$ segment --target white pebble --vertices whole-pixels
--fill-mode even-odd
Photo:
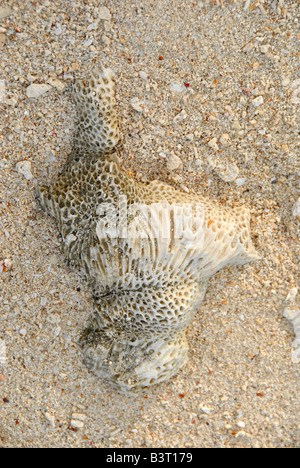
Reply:
[[[43,306],[45,306],[47,302],[47,298],[43,297],[41,297],[40,301],[40,305]]]
[[[228,144],[229,139],[229,135],[227,134],[222,134],[220,138],[220,143],[225,146]]]
[[[282,82],[282,86],[286,87],[287,86],[290,84],[290,79],[288,78],[283,78]]]
[[[237,179],[239,173],[239,169],[235,162],[230,162],[219,156],[215,155],[210,155],[207,160],[212,169],[216,172],[221,179],[226,182],[232,182]]]
[[[4,80],[0,80],[0,102],[3,102],[5,98],[6,88],[5,82]]]
[[[142,80],[147,81],[148,81],[149,77],[147,73],[141,70],[140,72],[139,70],[139,75]]]
[[[76,241],[77,239],[77,237],[71,233],[72,234],[68,234],[65,239],[66,244],[69,245],[71,244],[69,243]]]
[[[97,21],[95,22],[90,23],[87,27],[87,31],[89,31],[97,29],[99,23]]]
[[[26,92],[27,97],[30,98],[37,98],[39,97],[51,89],[53,87],[47,84],[31,84],[31,85],[27,87]]]
[[[183,165],[182,161],[181,160],[178,156],[173,153],[168,157],[167,164],[167,169],[170,171],[172,171],[182,167]]]
[[[244,10],[247,10],[249,8],[251,0],[246,0],[245,4],[244,5]]]
[[[17,163],[16,167],[18,172],[24,176],[27,180],[29,180],[33,179],[33,176],[31,170],[31,166],[32,166],[30,161],[20,161],[22,162]]]
[[[10,259],[3,259],[5,260],[0,261],[0,273],[2,273],[4,271],[10,270],[12,267],[12,260]]]
[[[270,47],[270,45],[268,44],[264,45],[263,44],[260,48],[261,52],[262,53],[266,54],[268,51]]]
[[[300,216],[300,196],[294,205],[293,205],[292,209],[292,213],[294,217]]]
[[[100,19],[105,20],[110,20],[111,18],[111,14],[108,8],[106,7],[100,7],[99,10],[99,15],[98,15]]]
[[[172,82],[170,85],[170,89],[172,92],[181,93],[186,89],[183,85],[177,82]]]
[[[60,35],[62,33],[62,29],[60,24],[57,24],[55,28],[54,27],[53,31],[55,35]]]
[[[90,38],[86,39],[83,43],[83,44],[85,47],[89,47],[93,42],[94,41]]]
[[[10,8],[7,8],[3,7],[1,8],[0,9],[0,19],[2,19],[12,14],[13,12],[14,11]]]
[[[72,415],[71,423],[71,427],[75,428],[76,429],[82,429],[84,426],[84,422],[86,418],[86,415],[81,413],[74,412]]]
[[[129,101],[129,103],[133,108],[134,109],[139,112],[143,112],[143,101],[140,101],[139,98],[135,97]]]
[[[176,115],[174,119],[173,118],[174,123],[178,123],[182,121],[187,118],[187,114],[185,110],[183,110],[178,114]]]
[[[235,180],[236,185],[239,186],[245,185],[244,184],[246,180],[246,178],[239,178]]]
[[[217,144],[217,138],[215,137],[209,141],[208,144],[210,147],[216,150],[219,150],[219,148]]]
[[[264,101],[262,96],[260,96],[256,97],[256,98],[252,100],[252,104],[256,107],[257,107],[263,104]]]
[[[245,427],[245,423],[242,421],[238,421],[237,424],[239,427],[244,428]]]
[[[49,413],[51,412],[46,411],[44,414],[46,418],[52,427],[55,427],[55,417],[54,413]]]

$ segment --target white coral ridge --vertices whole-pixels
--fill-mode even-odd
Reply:
[[[295,338],[292,344],[292,349],[291,358],[294,363],[299,364],[300,362],[300,309],[299,304],[296,299],[298,290],[297,288],[292,288],[289,292],[287,299],[288,304],[283,311],[283,315],[292,323],[294,330]]]
[[[231,209],[222,207],[200,195],[182,193],[161,182],[142,183],[130,177],[119,167],[115,148],[119,139],[113,76],[111,70],[102,67],[100,71],[95,71],[89,79],[76,81],[73,95],[77,110],[77,119],[73,150],[61,174],[50,187],[41,186],[37,191],[43,207],[56,219],[63,241],[63,249],[69,264],[91,288],[95,304],[95,312],[80,340],[84,361],[91,371],[123,392],[135,392],[174,376],[187,360],[188,350],[186,331],[204,296],[208,279],[223,267],[243,264],[259,258],[250,239],[249,211],[243,207]]]

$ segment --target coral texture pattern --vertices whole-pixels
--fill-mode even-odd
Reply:
[[[208,279],[223,266],[241,265],[258,257],[250,238],[248,210],[244,208],[226,209],[202,197],[180,192],[162,182],[141,183],[130,177],[119,168],[118,160],[113,151],[119,139],[118,121],[116,113],[112,70],[102,67],[101,71],[94,71],[89,79],[76,81],[73,97],[77,110],[77,121],[73,149],[61,174],[50,187],[42,186],[37,191],[42,205],[56,220],[61,234],[64,253],[69,264],[91,288],[95,304],[95,312],[80,339],[84,361],[91,371],[123,392],[135,392],[174,376],[187,360],[188,350],[186,330],[204,296]]]

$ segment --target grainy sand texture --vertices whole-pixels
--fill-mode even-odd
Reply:
[[[294,448],[299,446],[299,337],[297,333],[299,270],[299,120],[300,92],[299,61],[299,0],[113,0],[109,1],[91,0],[3,0],[0,6],[0,380],[0,447],[120,447]],[[202,194],[225,206],[247,206],[251,212],[251,236],[262,259],[241,267],[223,269],[211,279],[205,298],[188,331],[190,350],[189,361],[175,378],[133,397],[121,395],[89,372],[82,362],[78,339],[93,309],[90,291],[66,265],[60,249],[60,238],[54,221],[41,210],[35,196],[34,186],[52,181],[60,171],[71,149],[75,112],[69,92],[75,76],[84,77],[100,60],[115,71],[118,108],[122,137],[119,147],[122,168],[141,181],[162,180],[183,191]]]

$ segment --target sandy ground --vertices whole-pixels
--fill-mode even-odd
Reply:
[[[292,344],[295,337],[292,323],[283,316],[289,292],[296,287],[299,258],[297,231],[299,156],[297,118],[300,100],[299,61],[299,2],[295,0],[262,1],[114,0],[109,1],[7,0],[0,5],[0,217],[0,415],[0,446],[12,447],[299,447],[299,374]],[[60,250],[60,241],[54,222],[40,210],[33,189],[39,183],[51,181],[60,170],[70,150],[75,111],[69,99],[68,88],[75,76],[84,76],[99,59],[115,70],[119,111],[122,133],[121,156],[124,169],[142,180],[160,179],[182,190],[203,194],[227,206],[247,205],[252,212],[252,237],[263,259],[240,268],[224,269],[212,278],[205,299],[188,332],[191,359],[177,377],[136,397],[124,397],[92,375],[82,363],[78,339],[93,308],[89,292],[65,265]],[[39,97],[28,97],[32,88],[34,93],[43,92]],[[4,8],[13,9],[8,16]]]

